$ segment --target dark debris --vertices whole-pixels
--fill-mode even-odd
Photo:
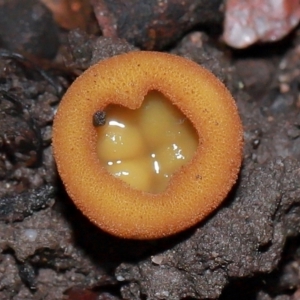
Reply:
[[[223,82],[228,80],[229,64],[228,57],[223,53],[225,52],[220,51],[208,36],[208,35],[203,32],[196,31],[188,34],[172,49],[171,53],[177,55],[185,57],[192,60],[201,65],[209,70],[215,75]]]
[[[188,31],[197,26],[205,25],[207,27],[214,25],[214,28],[221,24],[222,18],[220,7],[223,2],[222,0],[202,0],[198,1],[190,0],[185,1],[179,0],[163,1],[153,0],[141,1],[137,0],[128,2],[121,0],[91,0],[96,17],[104,36],[107,37],[117,37],[127,40],[129,43],[146,50],[156,50],[165,48],[179,40]]]
[[[5,157],[9,159],[13,164],[21,164],[30,167],[41,163],[42,147],[42,139],[40,130],[34,120],[29,115],[24,108],[21,100],[14,95],[3,90],[0,90],[0,116],[1,120],[0,143],[0,153],[5,154]]]
[[[93,116],[93,126],[95,126],[96,127],[105,125],[106,121],[106,112],[104,111],[97,111]]]
[[[56,188],[50,185],[45,185],[40,188],[22,193],[18,195],[5,197],[0,197],[0,220],[8,222],[18,221],[22,221],[26,217],[34,213],[35,212],[50,206],[53,205]]]
[[[28,68],[32,70],[37,72],[41,77],[54,87],[59,97],[62,93],[64,89],[63,88],[57,80],[57,79],[53,77],[50,73],[41,68],[35,64],[29,59],[22,55],[16,52],[9,51],[5,49],[0,49],[0,56],[1,58],[10,59],[14,60],[24,65]]]
[[[53,19],[51,12],[39,0],[5,0],[0,2],[0,47],[5,48],[11,51],[16,51],[26,55],[31,55],[46,58],[53,58],[56,54],[59,46],[58,29]]]
[[[105,37],[101,36],[96,38],[88,36],[88,34],[81,30],[77,29],[70,32],[68,37],[69,39],[69,45],[71,57],[68,57],[68,64],[71,69],[77,69],[79,73],[83,71],[92,65],[102,60],[119,54],[126,53],[132,51],[138,50],[137,48],[129,44],[126,40],[117,38]]]
[[[30,264],[26,263],[22,263],[17,267],[19,267],[19,271],[20,277],[26,286],[28,286],[30,290],[36,290],[36,276],[34,268]]]
[[[51,142],[51,126],[57,103],[64,89],[61,83],[62,72],[56,72],[56,77],[54,78],[53,73],[20,54],[3,49],[0,49],[0,115],[1,119],[0,134],[0,197],[4,195],[22,192],[31,189],[36,188],[46,183],[52,183],[55,179],[55,172],[52,154],[49,147]]]

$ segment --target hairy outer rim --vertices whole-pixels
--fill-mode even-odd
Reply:
[[[242,127],[235,103],[231,95],[222,83],[211,73],[193,62],[178,56],[162,53],[141,51],[120,55],[103,61],[93,66],[76,79],[63,97],[54,121],[53,142],[54,153],[59,172],[69,194],[79,209],[94,223],[107,232],[123,238],[148,239],[159,238],[173,234],[192,226],[207,216],[223,201],[237,178],[242,158]],[[96,131],[92,124],[93,114],[97,111],[102,110],[109,104],[118,104],[133,109],[140,108],[145,95],[151,90],[160,91],[190,119],[199,136],[199,145],[195,155],[190,162],[174,174],[166,190],[158,194],[152,194],[134,189],[119,179],[112,176],[101,164],[96,153]]]

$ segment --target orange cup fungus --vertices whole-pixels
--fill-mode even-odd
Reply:
[[[105,60],[91,67],[75,80],[63,97],[54,121],[53,146],[57,167],[68,193],[80,210],[94,223],[107,232],[123,238],[142,239],[151,239],[164,237],[179,232],[192,226],[202,220],[222,202],[236,181],[242,158],[242,127],[235,103],[230,93],[220,81],[210,72],[193,62],[184,58],[164,53],[142,51],[124,54]]]

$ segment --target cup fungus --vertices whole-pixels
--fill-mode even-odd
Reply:
[[[211,73],[195,63],[184,58],[164,53],[142,51],[124,54],[105,60],[93,66],[76,79],[63,97],[54,121],[53,142],[54,153],[59,172],[69,194],[79,209],[94,223],[104,230],[119,237],[137,239],[151,239],[164,237],[181,231],[201,221],[223,201],[237,178],[242,158],[242,126],[234,100],[223,84]]]

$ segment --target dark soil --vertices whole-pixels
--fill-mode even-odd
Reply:
[[[95,299],[109,300],[126,299],[134,300],[153,299],[195,299],[300,300],[300,93],[299,89],[300,69],[300,33],[299,28],[280,43],[255,46],[248,50],[238,51],[225,47],[211,30],[189,26],[170,40],[168,45],[158,41],[159,48],[191,59],[209,69],[225,83],[236,100],[244,126],[244,159],[238,182],[222,206],[206,220],[193,228],[173,237],[154,241],[131,241],[118,239],[103,232],[90,223],[75,207],[67,195],[57,173],[51,150],[52,120],[62,95],[75,78],[89,66],[103,59],[129,51],[136,51],[148,41],[145,35],[138,43],[133,37],[127,40],[114,37],[110,38],[78,30],[68,31],[60,29],[50,17],[45,18],[46,25],[26,26],[25,39],[10,39],[7,32],[3,35],[0,7],[0,37],[5,37],[5,43],[0,39],[0,158],[0,299],[26,300]],[[39,30],[50,30],[55,48],[35,50],[43,41],[44,35]],[[31,36],[40,40],[31,52],[30,44]],[[220,28],[219,10],[215,25]],[[48,12],[44,6],[41,11],[48,16]],[[34,0],[30,5],[42,5]]]

